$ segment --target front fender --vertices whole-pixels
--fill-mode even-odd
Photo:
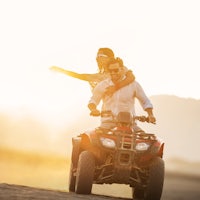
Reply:
[[[162,143],[159,150],[158,155],[159,157],[163,158],[164,147],[164,143]]]
[[[94,130],[92,131],[88,131],[80,135],[81,139],[81,148],[82,150],[86,150],[92,152],[94,156],[98,159],[100,159],[101,156],[100,143],[98,134],[99,133]]]
[[[91,145],[96,146],[98,146],[100,143],[99,139],[99,135],[98,131],[94,130],[90,131],[87,131],[84,133],[80,135],[82,141],[82,145],[86,148]]]
[[[151,154],[158,156],[162,158],[163,156],[164,146],[164,142],[163,142],[159,140],[156,142],[155,142],[151,148]]]

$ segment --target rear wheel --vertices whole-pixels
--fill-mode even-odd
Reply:
[[[92,153],[88,151],[84,151],[80,154],[79,158],[77,170],[76,181],[75,188],[75,192],[78,194],[90,194],[92,189],[93,180],[95,167],[95,161],[94,157]]]
[[[74,141],[73,146],[71,157],[70,171],[69,174],[69,191],[71,192],[75,192],[75,186],[76,178],[75,173],[77,166],[79,154],[79,143],[77,142],[75,143]]]
[[[75,192],[75,188],[76,176],[74,176],[73,169],[73,164],[72,161],[70,166],[69,181],[69,191],[71,192]]]

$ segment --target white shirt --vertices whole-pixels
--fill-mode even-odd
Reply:
[[[90,103],[94,103],[97,107],[101,100],[103,101],[101,112],[102,111],[108,111],[108,110],[112,111],[113,115],[116,116],[120,112],[131,112],[134,116],[135,114],[135,98],[137,98],[141,105],[144,110],[147,108],[153,108],[153,106],[150,100],[146,95],[143,89],[139,83],[135,81],[128,85],[116,91],[111,97],[109,96],[104,96],[105,89],[109,86],[114,85],[111,79],[110,78],[101,82],[94,88],[92,97],[91,98],[89,102]]]

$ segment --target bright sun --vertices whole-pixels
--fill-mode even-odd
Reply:
[[[0,109],[11,114],[16,116],[20,116],[24,114],[31,114],[36,117],[40,120],[50,125],[58,126],[62,126],[73,121],[80,115],[83,110],[87,109],[87,103],[91,95],[89,84],[86,82],[71,78],[65,75],[57,73],[52,73],[47,67],[46,70],[40,70],[38,75],[37,73],[33,74],[22,74],[20,79],[19,74],[16,81],[12,79],[13,81],[8,83],[6,87],[1,86],[2,88],[2,95]],[[27,77],[24,80],[24,75]],[[12,84],[15,82],[15,85]]]

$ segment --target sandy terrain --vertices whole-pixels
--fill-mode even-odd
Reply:
[[[85,199],[93,200],[116,199],[131,199],[131,188],[126,185],[118,185],[114,184],[110,185],[93,185],[92,191],[92,195],[85,195],[83,196],[72,193],[68,193],[68,186],[69,160],[68,158],[58,157],[51,155],[45,155],[32,154],[25,152],[20,152],[7,149],[0,149],[0,200],[41,200],[45,199],[52,200],[61,200],[72,199],[76,200]],[[162,200],[200,200],[200,174],[183,175],[177,174],[177,168],[170,173],[167,170],[165,179]],[[180,170],[185,166],[179,163],[175,166]],[[192,173],[196,173],[194,169]]]
[[[2,183],[0,186],[0,199],[3,200],[42,200],[67,200],[65,199],[76,200],[84,199],[91,200],[104,200],[108,199],[113,200],[132,199],[131,198],[129,191],[126,198],[124,194],[121,194],[122,197],[116,197],[121,195],[116,193],[115,194],[114,189],[118,190],[118,186],[115,186],[110,190],[105,191],[106,185],[104,185],[104,192],[101,191],[101,188],[98,192],[98,187],[96,187],[96,191],[93,190],[91,195],[78,195],[73,193],[69,193],[65,191],[54,190],[37,188],[33,187],[24,186],[9,184]],[[162,200],[200,200],[200,178],[190,176],[186,176],[169,174],[166,177],[163,191]],[[110,191],[110,196],[109,194]]]

